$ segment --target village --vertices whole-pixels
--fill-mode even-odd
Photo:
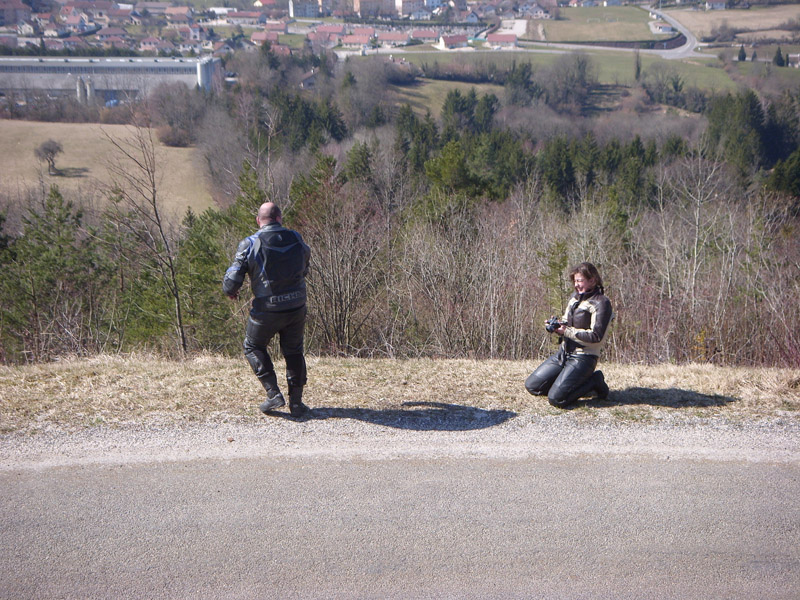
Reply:
[[[220,6],[199,11],[190,6],[175,6],[166,2],[115,3],[108,0],[57,0],[53,9],[33,2],[40,12],[18,0],[0,0],[0,45],[13,51],[32,46],[51,53],[66,52],[77,54],[102,52],[111,55],[138,53],[143,56],[220,57],[239,49],[258,48],[268,43],[275,54],[287,55],[309,44],[315,52],[333,48],[358,51],[423,44],[444,50],[467,48],[472,37],[482,32],[481,42],[491,48],[514,47],[526,27],[498,30],[501,21],[551,19],[559,11],[555,3],[546,7],[532,0],[517,3],[507,0],[487,0],[479,2],[430,0],[356,0],[344,7],[336,5],[330,0],[295,0],[279,5],[277,0],[256,0],[248,10]],[[572,4],[588,5],[596,0],[572,0]],[[619,4],[621,0],[605,0],[605,5]]]

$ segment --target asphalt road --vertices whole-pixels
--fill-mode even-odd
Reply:
[[[757,460],[742,460],[743,454],[716,452],[704,457],[693,451],[603,451],[602,444],[578,453],[522,452],[516,443],[494,439],[491,451],[443,451],[446,446],[491,437],[490,429],[473,433],[427,432],[409,441],[414,450],[391,451],[392,444],[414,432],[391,432],[365,425],[376,434],[355,452],[340,452],[349,442],[324,438],[312,450],[302,443],[280,450],[171,456],[149,450],[137,453],[135,459],[22,461],[16,466],[6,453],[0,473],[0,598],[593,598],[799,598],[800,592],[800,463],[791,434],[779,443],[790,452],[773,461],[766,452]],[[552,426],[545,424],[531,435],[542,438]],[[345,439],[356,430],[340,429],[333,433]],[[445,438],[442,444],[425,448],[429,440]],[[293,433],[300,438],[313,429]]]

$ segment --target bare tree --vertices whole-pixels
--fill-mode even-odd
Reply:
[[[159,188],[161,180],[159,153],[153,130],[148,127],[133,127],[131,136],[123,139],[104,134],[113,147],[113,154],[109,160],[109,169],[113,178],[111,193],[112,202],[109,210],[112,220],[129,233],[138,243],[138,247],[143,256],[150,259],[172,301],[174,308],[173,324],[179,340],[179,347],[184,356],[188,351],[187,338],[184,323],[181,290],[178,279],[176,234],[172,226],[165,217]]]
[[[46,162],[48,166],[48,174],[53,175],[59,173],[55,165],[55,157],[64,151],[60,143],[52,139],[48,139],[33,151],[38,160]]]
[[[335,160],[321,158],[300,200],[301,206],[295,208],[297,214],[296,221],[312,249],[312,273],[309,279],[311,305],[316,308],[312,323],[321,325],[324,342],[332,352],[359,353],[365,349],[363,331],[379,301],[378,290],[381,277],[379,258],[385,247],[383,239],[383,218],[377,206],[360,186],[343,185],[335,172]]]

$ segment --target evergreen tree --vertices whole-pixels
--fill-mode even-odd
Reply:
[[[624,206],[634,206],[643,201],[644,185],[643,187],[647,159],[645,147],[638,135],[623,150],[623,157],[617,175],[614,187],[617,192],[616,196]]]
[[[190,209],[183,220],[184,235],[179,248],[178,270],[184,302],[186,327],[192,347],[212,352],[239,353],[241,343],[241,320],[246,311],[236,312],[237,308],[222,293],[220,282],[235,249],[223,247],[222,240],[236,239],[235,230],[230,232],[227,223],[230,218],[210,208],[197,217]],[[251,213],[249,221],[251,230],[246,233],[252,233],[256,225]],[[246,299],[241,308],[248,306]]]
[[[452,140],[458,140],[463,133],[474,131],[474,112],[478,103],[475,88],[471,88],[470,92],[465,95],[456,89],[449,91],[446,97],[441,111],[442,131],[442,142],[446,143]]]
[[[800,199],[800,148],[789,156],[786,161],[778,161],[775,166],[767,181],[767,187],[773,190],[788,193],[796,198]]]
[[[589,188],[595,183],[600,153],[598,145],[593,133],[589,132],[581,141],[576,143],[573,153],[575,165],[575,170],[580,182],[584,187]]]
[[[446,144],[439,155],[431,159],[425,163],[425,172],[434,187],[448,193],[462,193],[468,196],[476,196],[481,190],[480,182],[470,172],[463,147],[459,142],[451,141]]]
[[[742,43],[740,47],[738,54],[738,62],[742,62],[746,61],[746,53]]]
[[[504,88],[506,99],[506,103],[510,105],[525,106],[529,105],[534,100],[542,96],[543,90],[533,80],[533,69],[530,62],[519,64],[514,61],[504,83]]]
[[[557,137],[547,143],[538,156],[538,166],[544,180],[551,192],[565,205],[575,186],[575,171],[569,143],[564,137]]]
[[[425,163],[439,147],[440,142],[438,129],[430,113],[427,113],[425,119],[418,123],[413,132],[411,143],[408,154],[408,158],[412,171],[419,173],[423,173],[425,169]]]
[[[785,66],[785,61],[781,51],[780,45],[777,49],[772,61],[775,66],[781,67]]]
[[[494,114],[497,112],[499,105],[499,99],[493,94],[484,94],[478,101],[474,111],[474,125],[477,132],[482,133],[487,133],[492,130]]]
[[[766,140],[765,135],[765,115],[759,99],[751,89],[736,95],[729,95],[717,98],[711,102],[707,113],[708,123],[706,134],[710,149],[719,151],[726,160],[739,169],[741,174],[745,175],[760,167],[766,162],[765,147]]]
[[[683,138],[675,134],[671,134],[664,142],[661,149],[661,154],[664,159],[668,161],[677,157],[683,156],[687,150],[686,143]]]
[[[366,143],[356,142],[348,153],[347,160],[344,170],[345,178],[349,181],[355,181],[371,185],[373,180],[372,169],[372,154],[369,147]]]
[[[612,182],[623,159],[621,145],[618,139],[614,138],[605,146],[600,154],[600,167],[605,176],[604,181],[607,185]]]
[[[31,207],[22,219],[23,226],[22,235],[10,243],[3,253],[5,262],[0,280],[0,301],[5,342],[10,342],[7,352],[14,358],[24,355],[33,360],[47,360],[62,354],[80,354],[99,351],[108,327],[104,307],[111,270],[101,253],[97,240],[83,230],[83,214],[70,202],[64,199],[57,187],[53,186],[39,207]]]
[[[525,179],[533,168],[534,157],[524,149],[521,142],[512,134],[508,131],[499,131],[495,130],[475,137],[467,157],[468,169],[479,179],[485,183],[484,188],[491,199],[501,201],[507,198],[515,184]]]

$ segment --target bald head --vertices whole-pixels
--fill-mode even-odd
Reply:
[[[266,202],[260,206],[257,217],[257,222],[260,227],[274,223],[281,223],[282,219],[282,214],[280,208],[274,202]]]

